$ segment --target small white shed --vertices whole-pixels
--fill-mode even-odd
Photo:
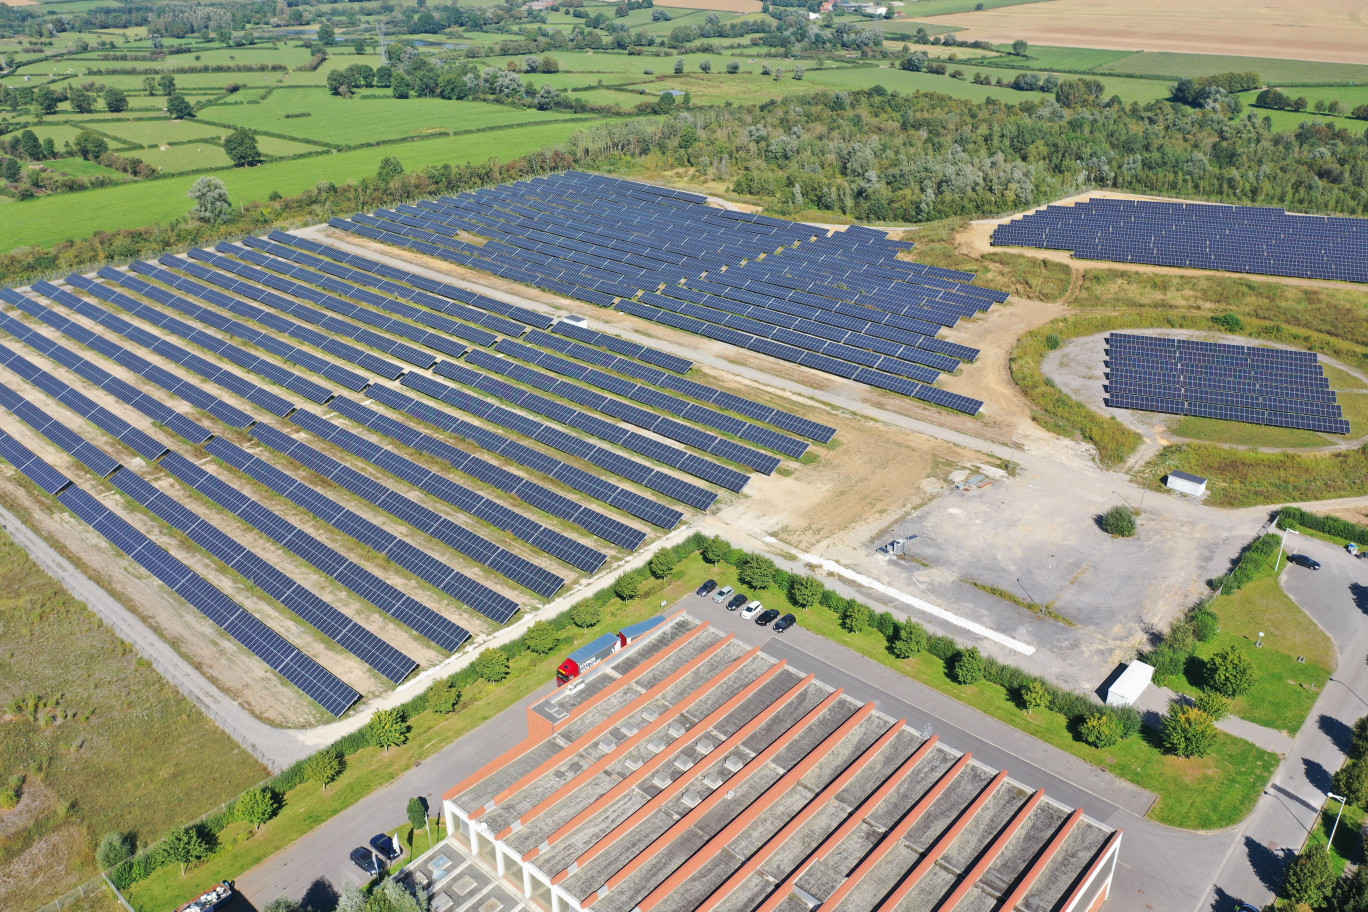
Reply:
[[[1129,706],[1136,702],[1151,683],[1154,670],[1152,666],[1138,660],[1131,663],[1108,689],[1105,701],[1107,705],[1118,706]]]
[[[1207,479],[1180,471],[1174,471],[1169,473],[1166,479],[1166,487],[1193,496],[1202,497],[1206,492]]]
[[[584,317],[577,315],[566,315],[559,318],[558,322],[563,323],[582,328],[588,328],[588,320]]]

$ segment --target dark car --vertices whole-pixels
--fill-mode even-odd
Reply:
[[[727,610],[735,610],[746,603],[749,599],[746,595],[737,593],[732,599],[727,602],[726,606]]]
[[[696,596],[708,596],[717,586],[716,580],[710,579],[702,584],[696,591]]]
[[[1261,912],[1258,908],[1251,904],[1242,902],[1237,904],[1233,912]]]
[[[796,624],[796,616],[791,613],[787,613],[773,623],[773,632],[780,633]]]
[[[1314,570],[1319,570],[1321,567],[1320,563],[1314,559],[1302,554],[1292,554],[1288,556],[1289,562],[1294,563],[1307,569]]]
[[[370,877],[378,876],[382,873],[383,869],[379,860],[371,849],[367,847],[357,847],[351,851],[350,858],[353,863]]]
[[[373,837],[369,843],[370,847],[382,858],[392,861],[402,856],[402,850],[388,834],[381,833]]]
[[[755,623],[760,626],[767,626],[781,615],[777,609],[768,609],[755,618]]]

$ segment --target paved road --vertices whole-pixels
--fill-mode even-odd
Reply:
[[[883,711],[918,727],[927,724],[950,746],[971,752],[986,764],[1003,769],[1024,785],[1044,788],[1054,799],[1083,808],[1092,818],[1125,831],[1125,844],[1109,909],[1124,912],[1195,909],[1208,891],[1210,872],[1218,867],[1234,836],[1229,832],[1206,834],[1174,830],[1142,818],[1154,799],[1149,793],[836,644],[797,627],[778,636],[710,602],[690,597],[683,602],[694,615],[780,658],[859,699],[876,702]],[[528,700],[511,709],[270,858],[237,880],[244,899],[234,911],[263,907],[278,895],[325,900],[348,878],[359,879],[347,860],[347,853],[375,833],[402,824],[407,798],[417,795],[435,798],[490,757],[492,744],[502,749],[526,736],[525,706]]]
[[[1288,549],[1319,559],[1323,569],[1314,572],[1291,564],[1280,576],[1284,590],[1329,633],[1338,650],[1339,667],[1315,705],[1286,758],[1242,829],[1215,881],[1209,904],[1212,912],[1228,912],[1232,897],[1263,907],[1280,886],[1286,866],[1305,840],[1331,787],[1331,777],[1344,759],[1352,723],[1368,712],[1368,627],[1363,620],[1368,611],[1368,560],[1353,560],[1340,548],[1315,538],[1288,536]]]
[[[426,797],[430,809],[438,809],[443,792],[481,767],[493,757],[527,737],[526,707],[553,689],[551,683],[455,742],[386,786],[369,795],[236,879],[239,896],[226,912],[246,912],[250,909],[262,909],[279,895],[307,901],[311,909],[332,909],[329,898],[337,896],[346,881],[359,883],[368,879],[349,862],[348,853],[380,832],[390,832],[407,821],[406,806],[411,797]]]

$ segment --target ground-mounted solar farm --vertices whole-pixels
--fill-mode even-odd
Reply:
[[[690,379],[689,360],[323,243],[279,231],[260,238],[0,292],[5,459],[113,548],[178,595],[192,613],[161,623],[180,648],[214,628],[333,716],[407,676],[612,564],[746,488],[753,475],[771,475],[835,435],[833,426]]]
[[[332,221],[332,227],[703,336],[974,416],[985,403],[932,385],[942,376],[976,360],[979,350],[938,337],[941,332],[1006,300],[1007,294],[969,283],[974,275],[897,259],[912,244],[888,240],[886,233],[857,226],[835,232],[777,218],[706,206],[704,196],[611,178],[573,172]]]
[[[1262,275],[1368,283],[1368,219],[1294,214],[1278,208],[1130,199],[1093,198],[1065,205],[1051,205],[1018,217],[996,227],[991,236],[994,245],[1069,251],[1075,258],[1158,266],[1216,270]]]
[[[1333,434],[1348,434],[1351,430],[1317,356],[1312,352],[1237,345],[1125,333],[1111,333],[1107,338],[1107,404],[1111,407],[1202,417],[1282,428],[1294,428]]]

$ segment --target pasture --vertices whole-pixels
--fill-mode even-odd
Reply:
[[[221,137],[225,133],[221,128],[199,123],[193,120],[175,121],[163,118],[155,120],[133,120],[121,122],[98,121],[88,124],[94,129],[114,137],[134,146],[151,146]]]
[[[591,121],[582,118],[537,123],[501,130],[444,137],[395,145],[383,145],[339,153],[214,172],[223,179],[235,204],[265,200],[273,190],[289,197],[325,180],[340,184],[374,173],[383,158],[396,155],[409,170],[428,165],[457,164],[494,159],[505,160],[525,155],[544,146],[558,144]],[[188,178],[154,180],[18,202],[6,207],[4,219],[0,219],[0,249],[11,250],[22,246],[55,244],[73,236],[72,225],[82,225],[82,234],[163,223],[185,215],[191,205],[186,195],[193,180]]]
[[[280,90],[256,105],[236,105],[206,108],[199,116],[202,120],[276,133],[304,141],[315,140],[341,145],[352,145],[438,133],[460,132],[527,123],[544,123],[576,117],[567,112],[541,112],[531,109],[477,102],[421,98],[397,100],[387,94],[367,93],[348,99],[330,95],[324,90]]]

